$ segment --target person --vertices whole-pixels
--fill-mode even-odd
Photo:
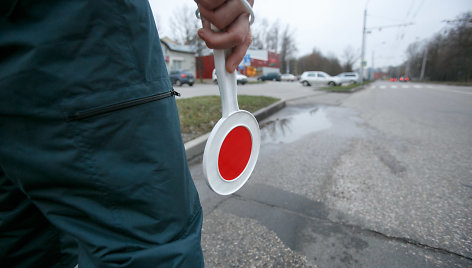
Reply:
[[[173,90],[166,69],[152,13],[147,1],[115,1],[55,0],[27,1],[7,0],[0,3],[0,267],[74,267],[78,263],[79,267],[199,267],[204,265],[201,244],[202,211],[199,198],[187,165]],[[250,43],[248,16],[238,0],[195,0],[205,21],[199,35],[210,48],[234,48],[225,65],[228,71],[234,70],[243,57]],[[216,33],[210,30],[210,23],[226,31]]]

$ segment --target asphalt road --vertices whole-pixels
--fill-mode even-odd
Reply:
[[[288,83],[256,85],[263,94],[267,94],[268,87],[275,88],[273,95],[289,99],[287,107],[261,123],[262,131],[262,145],[258,164],[249,182],[234,195],[222,197],[212,193],[204,181],[201,164],[197,161],[191,165],[191,171],[198,189],[204,210],[202,242],[207,267],[472,267],[472,88],[416,83],[403,83],[377,82],[354,94],[326,93]]]
[[[319,91],[316,91],[317,87],[305,87],[297,82],[278,82],[268,81],[261,84],[247,84],[238,86],[238,94],[247,95],[252,95],[271,96],[286,100],[309,96],[317,95],[323,93]],[[175,87],[175,90],[181,93],[181,97],[185,98],[206,95],[219,95],[218,85],[214,84],[196,84],[191,87],[186,85],[179,87]]]

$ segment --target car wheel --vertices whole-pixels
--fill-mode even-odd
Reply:
[[[189,83],[189,86],[192,87],[193,85],[193,83]]]
[[[182,84],[183,83],[179,80],[176,80],[175,83],[176,86],[181,86]]]
[[[310,83],[308,81],[304,81],[302,82],[303,86],[310,86]]]
[[[331,81],[327,84],[330,86],[334,86],[337,84],[335,82]]]

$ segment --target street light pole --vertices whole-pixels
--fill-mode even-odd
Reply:
[[[428,48],[426,45],[425,49],[423,59],[421,71],[420,76],[420,80],[422,81],[424,80],[424,76],[426,64],[427,60]]]
[[[363,30],[362,33],[362,42],[361,55],[361,59],[360,78],[360,82],[362,85],[364,78],[364,65],[365,59],[364,61],[365,53],[365,48],[366,30],[366,25],[367,9],[365,9],[364,12]]]

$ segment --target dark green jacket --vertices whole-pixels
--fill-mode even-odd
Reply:
[[[25,202],[30,201],[55,228],[72,236],[78,243],[79,267],[198,267],[203,265],[200,238],[202,215],[198,196],[186,162],[173,90],[166,69],[152,13],[147,1],[43,0],[19,0],[0,2],[0,181],[8,178],[24,195]],[[32,255],[48,249],[50,242],[30,241],[37,248],[28,252],[11,239],[0,240],[0,264],[32,260]],[[0,232],[9,233],[15,225],[15,212],[20,218],[31,214],[2,210],[0,214]],[[0,188],[0,200],[7,200],[8,191]],[[32,266],[45,268],[38,261]]]

